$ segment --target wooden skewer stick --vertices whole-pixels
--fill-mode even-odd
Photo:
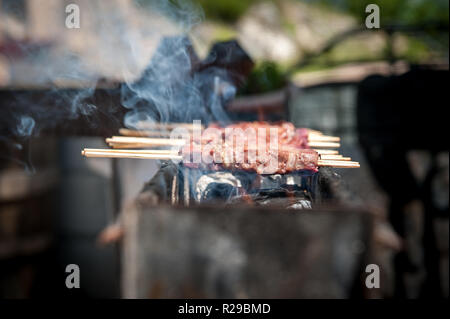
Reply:
[[[196,126],[202,129],[204,129],[204,125],[191,123],[159,123],[153,122],[155,123],[139,123],[138,126],[140,131],[140,129],[144,130],[148,130],[161,129],[170,130],[181,127],[190,130],[194,129]]]
[[[113,149],[91,149],[87,148],[83,151],[86,152],[102,152],[113,153],[144,154],[173,154],[177,155],[180,154],[178,150],[167,149],[163,150],[157,149],[139,150],[131,149],[123,149],[119,150]],[[350,157],[344,157],[341,155],[331,155],[323,154],[325,155],[321,155],[321,159],[324,160],[352,161]]]
[[[152,147],[146,144],[142,144],[132,143],[128,144],[122,143],[108,143],[108,145],[114,149],[133,149],[137,148],[144,149]]]
[[[308,139],[308,140],[312,142],[315,141],[320,142],[318,141],[331,142],[338,142],[341,140],[340,137],[333,136],[319,135],[313,134],[309,134]]]
[[[340,147],[340,143],[330,142],[312,142],[308,143],[310,147],[317,148],[338,148]]]
[[[186,144],[186,140],[182,139],[156,138],[133,137],[118,136],[114,136],[111,138],[107,138],[106,141],[107,143],[122,144],[129,144],[136,143],[141,145],[156,146],[182,146]]]
[[[123,153],[134,154],[132,153],[139,154],[173,154],[178,155],[180,151],[176,150],[162,150],[156,149],[144,150],[124,149],[119,150],[113,149],[94,149],[86,148],[85,147],[84,152],[97,152],[118,153]]]
[[[107,138],[106,141],[108,144],[114,148],[142,148],[156,146],[184,146],[186,143],[186,141],[182,139],[156,138],[141,137],[119,136],[114,136],[111,138]],[[316,148],[335,148],[340,147],[340,143],[328,142],[322,142],[310,142],[309,146]],[[337,151],[329,150],[321,150],[317,150],[317,152],[322,155],[336,155],[339,153]]]
[[[330,160],[347,161],[351,161],[351,158],[349,157],[344,157],[341,155],[320,155],[320,158],[323,160]]]
[[[318,162],[318,166],[332,167],[341,168],[359,168],[360,166],[359,162],[345,161],[341,161],[323,160],[319,160]]]
[[[323,135],[324,134],[320,131],[311,129],[307,129],[309,134]]]
[[[133,143],[113,142],[108,142],[108,145],[115,149],[129,149],[138,148],[142,149],[145,148],[149,148],[153,146],[171,146],[169,145],[158,145],[139,143]],[[314,149],[318,154],[323,155],[335,155],[339,154],[339,151],[335,150],[325,149]]]
[[[157,145],[138,143],[124,143],[108,142],[108,145],[114,149],[146,149],[157,146],[171,146],[169,145]],[[321,149],[313,149],[320,155],[338,155],[339,151],[335,150]],[[179,145],[174,145],[177,146]]]
[[[166,137],[170,136],[171,132],[162,130],[133,130],[125,128],[122,128],[118,131],[121,135],[129,137]],[[338,142],[341,140],[340,137],[323,135],[324,134],[310,133],[307,139],[311,142],[319,141],[326,142]]]
[[[336,155],[340,153],[336,150],[319,149],[313,149],[320,155]]]
[[[168,160],[176,160],[181,161],[184,157],[171,153],[155,153],[155,151],[161,151],[159,150],[150,150],[146,151],[138,150],[129,150],[125,151],[121,150],[114,150],[108,149],[104,150],[96,149],[85,149],[80,153],[84,156],[90,158],[90,157],[99,158],[126,158],[145,159]],[[360,167],[360,163],[356,162],[340,160],[318,160],[318,166],[322,166],[342,168],[355,168]]]
[[[139,150],[133,149],[119,149],[121,150],[113,149],[93,149],[87,148],[83,150],[85,151],[83,152],[96,152],[119,153],[125,153],[134,154],[132,153],[141,154],[173,154],[177,155],[179,154],[179,150],[167,149],[162,149],[164,150],[158,149]],[[331,155],[323,154],[325,155],[321,155],[321,159],[326,160],[332,160],[349,161],[352,159],[349,157],[344,157],[340,154],[336,155]]]
[[[111,138],[107,138],[106,141],[108,143],[115,143],[120,144],[118,143],[128,144],[132,143],[145,144],[155,146],[162,146],[166,145],[173,146],[183,146],[187,142],[183,139],[156,138],[135,137],[121,136],[114,136]],[[309,146],[313,147],[322,148],[339,148],[341,143],[327,142],[310,142]]]
[[[162,131],[158,130],[154,131],[146,130],[133,130],[124,128],[120,128],[122,129],[119,129],[119,133],[124,136],[135,137],[143,137],[166,136],[170,136],[170,132],[168,131]]]
[[[116,152],[94,151],[87,151],[82,151],[82,155],[86,157],[109,158],[126,158],[145,159],[168,160],[182,160],[184,157],[172,154],[153,154],[131,153]]]

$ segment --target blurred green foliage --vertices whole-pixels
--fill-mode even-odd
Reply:
[[[431,58],[433,54],[433,52],[424,42],[419,39],[410,37],[408,39],[408,43],[406,51],[397,58],[402,59],[414,63],[419,63],[427,60]]]
[[[449,24],[449,0],[360,0],[317,0],[323,3],[329,5],[340,10],[351,14],[357,18],[363,24],[367,15],[365,11],[366,6],[372,3],[377,4],[380,8],[380,14],[381,24],[419,24],[429,22]],[[318,1],[307,0],[308,2],[313,3]]]
[[[232,23],[236,22],[246,11],[251,5],[261,0],[193,0],[202,6],[205,13],[205,16],[209,19],[213,19],[218,20],[223,22]]]
[[[244,86],[239,93],[243,95],[246,94],[257,94],[261,93],[268,92],[282,88],[287,84],[287,79],[284,72],[281,67],[277,63],[265,61],[257,64],[253,69],[246,82]]]
[[[303,2],[318,6],[325,10],[339,11],[354,16],[360,24],[364,23],[368,13],[365,12],[366,5],[374,3],[380,7],[381,26],[394,24],[407,25],[437,24],[448,26],[449,22],[449,0],[443,0],[167,0],[171,7],[181,8],[180,12],[190,9],[182,4],[187,1],[203,9],[206,19],[218,22],[214,34],[215,41],[228,40],[236,36],[237,31],[234,25],[247,11],[249,7],[258,2],[269,1],[275,2],[284,1]],[[389,55],[390,50],[389,43],[375,51],[363,45],[357,37],[353,37],[340,43],[330,51],[313,58],[307,65],[296,71],[307,72],[325,69],[350,62],[363,62],[385,60]],[[427,26],[425,34],[411,34],[403,33],[405,46],[400,52],[396,52],[396,58],[419,63],[435,57],[437,51],[442,56],[448,56],[448,33],[438,32]],[[284,87],[287,82],[285,71],[289,66],[274,62],[259,62],[252,71],[244,87],[240,90],[239,94],[255,94],[267,92]],[[293,35],[296,27],[296,21],[289,20],[282,15],[281,20],[283,28],[288,34]],[[161,0],[134,0],[143,5],[161,3]]]
[[[219,21],[227,23],[235,23],[247,10],[254,3],[268,0],[164,0],[166,1],[158,0],[134,0],[137,4],[144,6],[152,5],[158,7],[164,7],[168,8],[168,3],[170,7],[175,7],[182,8],[189,4],[199,5],[203,10],[207,19]]]
[[[368,4],[374,3],[379,5],[381,13],[381,23],[392,24],[390,23],[417,24],[430,21],[449,24],[449,0],[289,0],[304,2],[312,4],[324,5],[335,8],[342,12],[350,14],[354,16],[363,24],[367,15],[365,9]],[[203,9],[207,19],[216,20],[228,23],[234,23],[245,13],[250,6],[258,2],[267,1],[276,2],[280,0],[190,0],[190,2],[200,5]],[[182,3],[187,3],[183,0],[167,0],[173,5],[183,7]],[[141,4],[157,3],[161,0],[134,0]]]
[[[399,25],[422,26],[422,32],[401,33],[404,37],[406,43],[400,51],[393,49],[388,40],[383,51],[376,52],[364,51],[362,46],[358,47],[354,47],[355,43],[349,46],[350,42],[356,42],[351,39],[342,42],[329,52],[312,61],[313,64],[318,64],[322,67],[335,65],[348,62],[379,60],[389,58],[391,54],[397,59],[402,59],[414,63],[420,63],[434,57],[443,57],[448,56],[448,44],[449,4],[449,0],[395,0],[318,0],[321,4],[341,11],[352,15],[358,19],[359,23],[363,24],[368,14],[364,11],[368,4],[375,3],[380,7],[380,18],[381,26],[392,25]],[[448,31],[439,30],[435,29],[439,25]],[[318,2],[311,0],[305,0],[311,3]]]

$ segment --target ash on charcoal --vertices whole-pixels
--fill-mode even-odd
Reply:
[[[162,162],[161,168],[155,176],[145,186],[139,198],[145,201],[151,200],[156,203],[183,203],[189,206],[189,197],[195,201],[190,204],[198,204],[212,202],[226,205],[236,203],[251,203],[255,205],[278,205],[285,208],[296,209],[309,209],[314,204],[342,197],[339,177],[330,170],[322,169],[316,174],[306,174],[302,172],[291,174],[259,175],[255,173],[240,171],[215,171],[207,172],[196,169],[191,169],[176,165],[171,162]],[[177,201],[173,201],[173,190],[177,190]]]
[[[280,208],[293,209],[311,209],[313,200],[310,195],[306,191],[302,190],[295,190],[291,191],[283,189],[278,189],[263,191],[255,193],[237,196],[231,198],[228,202],[228,204],[252,204],[256,206],[275,206]]]
[[[198,202],[221,199],[228,200],[232,196],[238,194],[238,189],[242,187],[240,180],[231,173],[229,172],[217,172],[201,176],[197,181],[195,186],[196,196],[197,203]]]

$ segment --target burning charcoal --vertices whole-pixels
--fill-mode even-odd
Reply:
[[[276,189],[256,192],[252,194],[248,194],[239,196],[236,196],[229,200],[229,204],[233,205],[238,204],[251,204],[255,206],[271,206],[280,208],[293,209],[311,209],[313,200],[311,196],[305,191],[300,190],[292,191],[278,188]]]
[[[219,183],[210,183],[205,190],[202,195],[201,201],[204,202],[213,201],[217,201],[217,200],[221,201],[225,200],[226,201],[232,197],[232,196],[237,194],[238,190],[236,188],[229,184]]]
[[[320,171],[314,175],[302,173],[281,175],[260,175],[243,171],[204,171],[200,169],[181,167],[169,162],[164,162],[160,170],[145,187],[143,193],[139,198],[154,198],[156,202],[177,203],[183,203],[188,206],[190,197],[198,204],[206,203],[212,201],[226,205],[237,203],[242,203],[260,205],[276,205],[280,207],[298,209],[310,208],[315,203],[319,203],[324,199],[329,199],[335,197],[330,184],[336,183],[335,176],[326,174],[328,170]]]
[[[289,209],[312,209],[312,205],[310,201],[304,200],[300,200],[295,203],[294,203],[287,207]]]
[[[200,202],[204,200],[221,198],[227,200],[234,193],[236,195],[237,189],[241,187],[241,183],[239,179],[229,172],[213,172],[215,173],[206,174],[200,177],[197,181],[195,185],[196,201]]]

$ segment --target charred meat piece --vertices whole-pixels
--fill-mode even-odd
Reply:
[[[200,144],[193,142],[183,148],[182,152],[184,165],[188,167],[197,168],[205,167],[211,170],[223,170],[221,169],[255,172],[259,174],[283,174],[291,172],[304,170],[317,171],[319,155],[316,151],[309,149],[301,149],[281,147],[278,149],[270,149],[261,150],[254,146],[245,145],[242,149],[226,143],[220,144]]]

